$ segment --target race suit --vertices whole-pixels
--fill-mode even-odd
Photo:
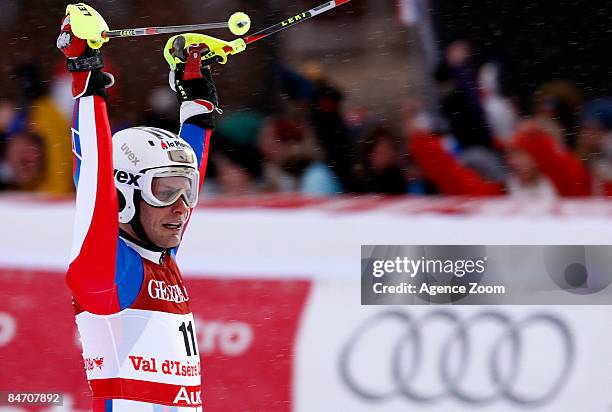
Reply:
[[[72,136],[74,157],[74,180],[77,187],[75,224],[71,260],[67,274],[67,282],[72,292],[77,324],[82,344],[86,372],[93,395],[93,411],[178,411],[202,411],[200,361],[193,318],[185,285],[175,261],[176,248],[167,252],[150,250],[119,234],[117,196],[113,178],[112,141],[105,100],[97,95],[78,98],[74,110]],[[191,145],[198,159],[201,186],[205,172],[211,131],[186,122],[181,127],[179,135]]]

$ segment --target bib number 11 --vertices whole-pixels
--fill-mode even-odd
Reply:
[[[187,356],[192,356],[192,352],[191,348],[193,348],[193,355],[198,355],[197,350],[195,338],[195,335],[193,331],[193,326],[191,320],[187,325],[184,321],[179,328],[179,331],[182,333],[185,345]],[[189,336],[188,334],[189,331]]]

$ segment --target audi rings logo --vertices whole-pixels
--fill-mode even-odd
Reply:
[[[343,347],[340,357],[340,373],[343,381],[351,392],[368,401],[384,401],[400,398],[421,404],[454,399],[470,405],[482,405],[503,401],[520,406],[540,406],[553,400],[565,386],[575,361],[574,341],[567,323],[552,313],[534,313],[514,321],[508,314],[497,311],[479,312],[473,316],[462,318],[453,311],[435,310],[418,317],[399,311],[385,311],[370,318],[359,327]],[[444,331],[431,336],[436,327]],[[556,358],[551,364],[551,355]]]

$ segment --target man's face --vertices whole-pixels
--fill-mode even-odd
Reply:
[[[151,206],[143,200],[140,200],[140,220],[146,234],[153,244],[162,248],[173,248],[179,245],[186,222],[189,216],[189,208],[181,196],[176,202],[169,206],[160,208]]]

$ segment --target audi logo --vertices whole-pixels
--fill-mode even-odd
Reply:
[[[362,399],[370,401],[385,401],[398,398],[422,404],[454,399],[470,405],[479,406],[498,401],[505,401],[515,405],[536,407],[549,403],[561,392],[575,363],[575,344],[570,328],[564,320],[551,313],[533,313],[514,321],[508,314],[498,311],[479,312],[470,317],[462,318],[456,312],[445,310],[433,310],[419,317],[400,311],[386,311],[373,316],[358,327],[342,349],[339,360],[340,377],[350,391]],[[431,333],[424,333],[431,325],[444,326],[444,332],[429,340]],[[390,343],[387,334],[378,333],[381,327],[393,327],[399,331]],[[546,331],[546,338],[526,341],[526,334]],[[557,353],[562,360],[551,365],[550,358],[542,359],[542,354]],[[436,384],[418,385],[426,375],[430,380],[433,374]],[[384,378],[371,372],[372,368],[385,374]],[[473,337],[479,333],[487,338],[477,340]],[[368,343],[375,345],[365,350]],[[529,375],[537,372],[537,378]],[[381,347],[391,347],[389,351]]]

